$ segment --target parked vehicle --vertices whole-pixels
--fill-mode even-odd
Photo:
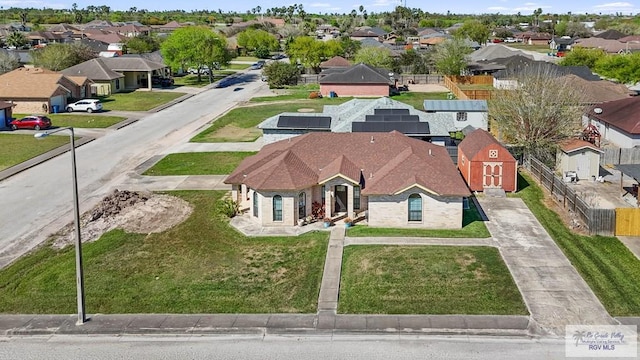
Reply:
[[[251,65],[251,70],[257,70],[263,68],[265,64],[265,62],[266,61],[262,60]]]
[[[154,75],[153,77],[152,75],[152,85],[159,85],[163,87],[167,87],[172,86],[174,85],[174,81],[173,78],[169,77],[163,77],[158,75]]]
[[[99,100],[95,99],[84,99],[74,103],[68,104],[66,109],[68,112],[81,111],[85,111],[89,113],[101,111],[103,106]]]
[[[10,122],[10,126],[12,130],[23,129],[32,129],[37,130],[50,128],[52,124],[50,119],[48,117],[39,115],[31,115],[20,119],[15,119]]]

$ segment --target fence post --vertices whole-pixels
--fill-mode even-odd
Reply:
[[[563,208],[566,208],[566,200],[567,186],[566,184],[562,184],[564,185],[563,190]]]

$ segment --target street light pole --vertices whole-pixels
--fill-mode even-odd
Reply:
[[[68,130],[70,131],[70,143],[71,147],[70,151],[72,166],[73,193],[74,209],[75,237],[75,249],[76,271],[77,307],[77,311],[78,319],[76,325],[81,325],[86,322],[84,284],[81,235],[80,226],[80,217],[78,193],[77,174],[76,166],[75,145],[74,131],[73,127],[62,127],[49,132],[37,133],[33,136],[37,138],[42,138],[61,131]]]

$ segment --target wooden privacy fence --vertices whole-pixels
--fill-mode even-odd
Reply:
[[[590,234],[607,235],[614,235],[616,230],[616,209],[599,209],[593,208],[559,177],[541,162],[535,158],[531,157],[526,159],[525,166],[539,182],[543,186],[560,202],[562,202],[564,208],[575,213],[588,229]]]
[[[613,164],[615,165],[620,164],[640,164],[640,148],[634,147],[636,148],[604,148],[600,160],[600,165]]]
[[[621,236],[640,236],[640,209],[634,208],[615,208],[616,223],[615,234]]]

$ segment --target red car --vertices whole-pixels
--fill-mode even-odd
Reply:
[[[10,122],[11,130],[24,129],[32,129],[37,130],[50,128],[52,124],[50,119],[45,116],[35,115],[31,115],[20,119],[16,119]]]

